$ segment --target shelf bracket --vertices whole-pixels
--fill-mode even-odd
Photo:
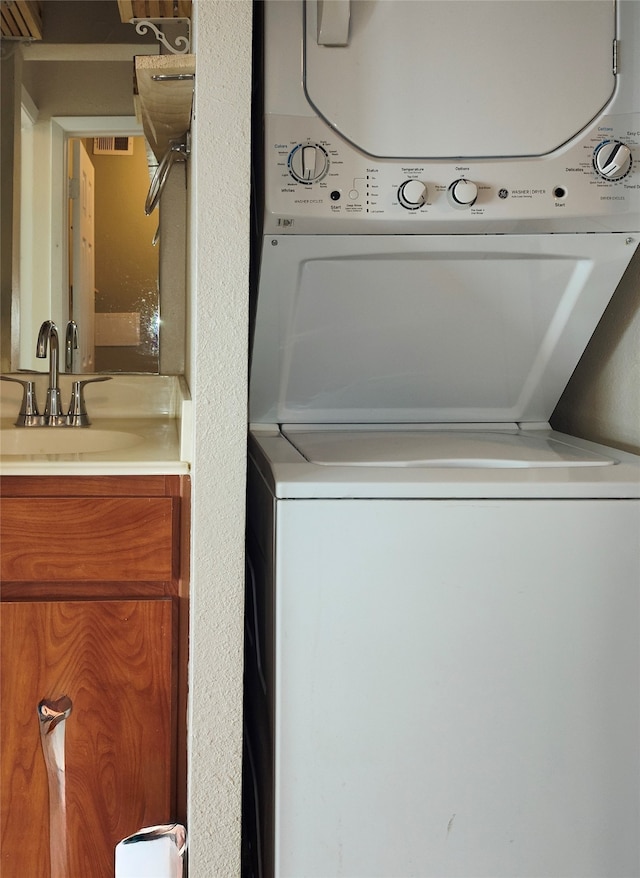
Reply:
[[[157,40],[172,54],[189,54],[191,45],[191,23],[189,18],[181,18],[159,19],[147,18],[143,19],[131,18],[130,23],[135,24],[136,32],[141,35],[145,35],[150,31],[154,33]],[[187,30],[187,36],[178,36],[173,39],[173,46],[159,26],[160,25],[166,26],[168,23],[185,25]]]

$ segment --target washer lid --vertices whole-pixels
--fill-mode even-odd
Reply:
[[[613,65],[613,46],[616,35],[615,0],[376,0],[305,0],[304,83],[308,101],[330,126],[364,152],[376,157],[453,158],[539,156],[554,151],[588,125],[613,97],[616,80]]]
[[[473,468],[519,468],[605,466],[615,464],[613,459],[550,436],[537,436],[532,433],[460,430],[339,430],[305,429],[285,424],[282,433],[310,463],[326,466]]]
[[[250,416],[253,423],[491,423],[548,421],[562,392],[635,249],[632,239],[623,234],[534,236],[270,236],[264,241],[251,375]]]

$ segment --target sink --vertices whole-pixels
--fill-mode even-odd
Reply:
[[[132,447],[144,441],[143,437],[135,433],[114,430],[72,427],[31,427],[23,428],[15,427],[0,430],[0,456],[100,453]]]

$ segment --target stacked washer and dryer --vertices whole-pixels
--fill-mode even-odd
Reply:
[[[259,878],[636,878],[640,875],[639,802],[640,767],[640,458],[551,430],[550,415],[640,241],[640,3],[635,0],[265,0],[264,9],[264,226],[250,389],[249,555],[247,647],[245,847]]]

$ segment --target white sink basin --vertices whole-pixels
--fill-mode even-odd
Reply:
[[[100,453],[131,447],[144,441],[143,437],[135,433],[89,427],[16,427],[0,430],[0,456]]]

